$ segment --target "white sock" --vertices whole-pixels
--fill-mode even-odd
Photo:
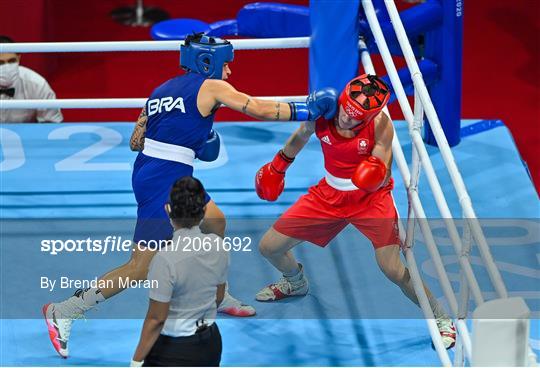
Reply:
[[[81,289],[77,290],[73,296],[62,302],[56,304],[56,311],[60,314],[59,318],[78,318],[97,304],[105,300],[104,296],[101,294],[101,290],[95,288],[85,290]]]
[[[102,294],[100,289],[96,288],[88,288],[88,289],[77,291],[74,295],[80,298],[81,298],[85,306],[89,309],[93,307],[99,303],[105,301],[105,297]]]
[[[302,265],[300,264],[298,264],[298,268],[295,270],[289,273],[285,273],[283,274],[286,279],[291,283],[296,283],[300,281],[304,278],[303,269]]]

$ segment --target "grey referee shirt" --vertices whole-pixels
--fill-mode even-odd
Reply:
[[[55,93],[45,79],[40,75],[34,71],[23,66],[19,66],[19,76],[12,87],[16,90],[13,97],[4,94],[0,94],[0,105],[2,100],[23,99],[56,99]],[[52,122],[59,123],[63,121],[63,117],[59,109],[8,109],[0,111],[0,123]]]
[[[170,302],[168,317],[161,333],[164,335],[176,337],[193,335],[197,330],[196,320],[204,319],[208,325],[214,323],[217,311],[216,302],[217,286],[226,282],[229,263],[229,253],[223,249],[222,239],[214,234],[203,234],[197,226],[189,229],[181,229],[174,232],[172,244],[162,249],[154,256],[149,268],[148,281],[157,280],[157,287],[150,289],[149,298],[159,302]]]

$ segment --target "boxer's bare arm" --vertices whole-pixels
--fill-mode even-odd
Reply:
[[[144,141],[146,129],[147,121],[147,116],[144,106],[139,116],[130,139],[130,147],[132,151],[142,151],[144,147]]]
[[[315,130],[315,121],[307,121],[302,123],[300,127],[291,135],[284,146],[283,151],[286,156],[290,158],[294,158],[299,153],[309,140],[309,139]]]
[[[387,168],[387,175],[385,181],[386,182],[391,175],[392,159],[393,161],[392,152],[392,143],[394,131],[391,119],[383,112],[381,112],[375,121],[375,144],[371,154],[381,159],[385,164]]]
[[[257,119],[264,120],[286,121],[290,120],[290,106],[286,103],[268,100],[257,99],[250,96],[237,90],[227,82],[222,80],[207,79],[203,84],[197,98],[197,105],[202,115],[207,117],[220,103],[236,111],[244,113]]]

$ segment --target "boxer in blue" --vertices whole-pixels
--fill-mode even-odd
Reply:
[[[213,161],[218,157],[220,141],[219,136],[212,128],[215,113],[221,104],[260,120],[300,121],[315,120],[321,116],[329,117],[335,114],[337,103],[337,91],[329,88],[311,93],[305,103],[285,103],[257,99],[238,91],[226,81],[231,73],[229,64],[233,59],[233,47],[228,41],[199,34],[195,34],[187,37],[181,48],[180,64],[188,73],[169,80],[155,89],[147,101],[139,117],[130,141],[131,150],[140,151],[133,166],[132,185],[138,206],[136,227],[133,240],[134,246],[131,259],[125,264],[100,277],[99,281],[107,281],[115,286],[79,290],[71,298],[59,303],[51,303],[44,306],[43,311],[54,348],[64,358],[68,356],[68,342],[73,320],[79,317],[98,303],[110,298],[123,290],[120,280],[146,280],[148,267],[156,250],[148,246],[149,242],[170,239],[173,231],[164,207],[173,183],[181,177],[193,175],[193,160]],[[226,222],[223,213],[206,192],[206,206],[205,215],[200,227],[202,231],[224,236]],[[244,305],[227,293],[218,311],[236,316],[250,316],[256,314],[252,306]]]

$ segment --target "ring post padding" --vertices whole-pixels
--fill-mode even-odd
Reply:
[[[359,63],[358,42],[359,33],[358,20],[359,0],[336,1],[320,0],[310,0],[311,28],[312,32],[309,56],[310,91],[328,87],[332,87],[340,91],[345,87],[346,83],[357,75]]]
[[[506,366],[510,367],[527,366],[530,310],[521,297],[491,300],[477,307],[473,314],[473,345],[472,366]]]
[[[425,57],[432,60],[438,65],[442,65],[439,82],[430,87],[430,94],[448,142],[451,147],[457,145],[460,141],[462,82],[462,56],[463,34],[463,0],[446,1],[438,0],[443,10],[442,25],[427,33],[425,37]],[[425,142],[431,145],[438,145],[429,123],[425,124],[424,137]]]

